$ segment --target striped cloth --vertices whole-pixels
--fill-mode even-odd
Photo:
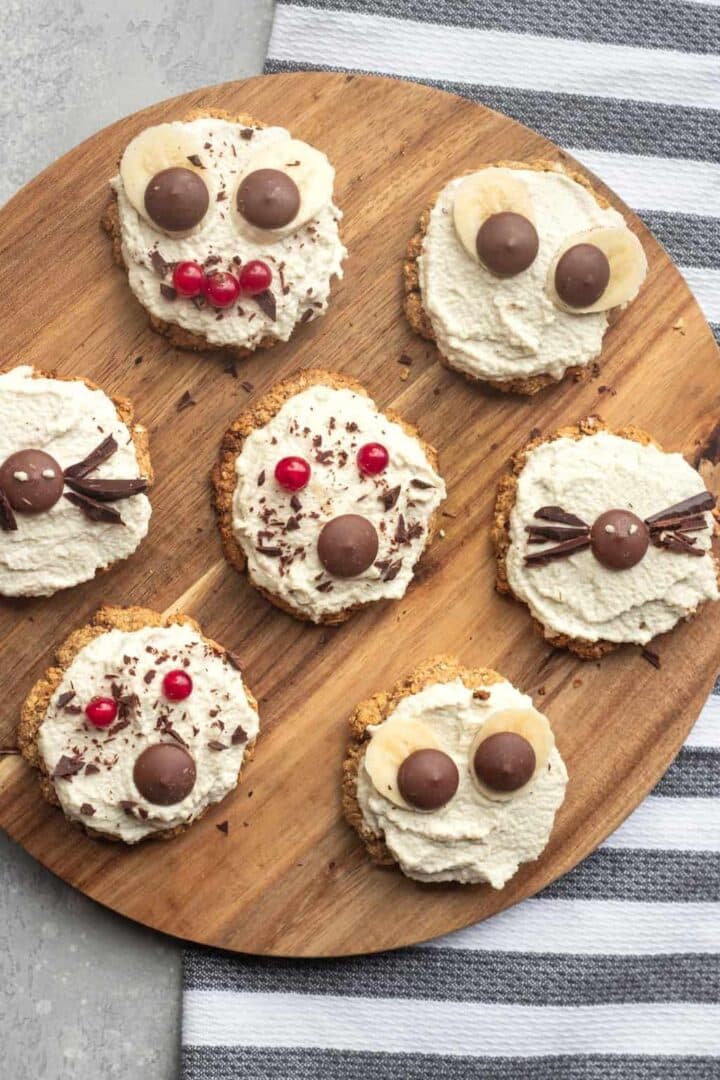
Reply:
[[[598,851],[539,895],[489,921],[424,946],[365,958],[315,962],[241,958],[193,948],[185,953],[183,1080],[427,1080],[720,1080],[720,681],[682,751],[654,792]],[[642,216],[681,268],[720,339],[720,4],[664,0],[608,0],[594,5],[573,0],[369,0],[303,0],[278,6],[266,70],[347,69],[415,78],[458,92],[507,113],[559,143],[605,179]]]

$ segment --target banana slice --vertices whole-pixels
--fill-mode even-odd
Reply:
[[[453,219],[457,235],[468,254],[498,276],[513,276],[531,265],[537,254],[539,242],[534,223],[532,201],[527,187],[519,178],[505,172],[498,176],[498,170],[490,168],[468,176],[458,187],[453,204]]]
[[[469,753],[469,767],[472,778],[481,792],[494,801],[508,801],[529,786],[540,771],[545,768],[551,751],[555,743],[553,732],[546,717],[533,709],[507,709],[491,715],[475,736]]]
[[[212,172],[203,168],[203,148],[193,133],[182,123],[165,123],[144,129],[127,146],[120,162],[120,175],[126,195],[137,212],[152,225],[174,234],[189,232],[200,223],[209,206]],[[157,216],[151,216],[149,206]]]
[[[421,721],[401,718],[390,718],[379,726],[373,734],[366,751],[364,760],[365,768],[373,784],[379,793],[400,808],[416,810],[401,796],[398,785],[398,772],[404,760],[416,751],[427,749],[439,749],[438,742],[432,730]]]
[[[636,296],[647,274],[648,264],[642,245],[633,232],[623,226],[598,228],[574,235],[559,249],[549,267],[546,288],[553,303],[562,309],[577,314],[600,312],[628,303]]]
[[[294,232],[313,218],[332,200],[335,173],[325,154],[300,140],[290,139],[272,143],[254,154],[241,178],[233,205],[238,230],[264,242],[281,238]]]

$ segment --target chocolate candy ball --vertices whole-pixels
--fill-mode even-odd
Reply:
[[[134,782],[141,796],[153,805],[168,806],[179,803],[189,795],[196,783],[196,765],[188,751],[178,744],[158,743],[145,749],[136,760],[133,773]]]
[[[172,167],[163,170],[152,177],[146,188],[144,199],[146,211],[154,223],[168,232],[185,231],[193,228],[202,220],[209,206],[209,192],[204,180],[196,171],[182,167]]]
[[[435,810],[447,804],[456,793],[459,782],[459,774],[456,764],[448,754],[436,749],[420,749],[410,754],[400,765],[397,780],[400,793],[407,803],[421,810]]]
[[[49,510],[60,499],[63,489],[64,481],[62,468],[52,456],[39,449],[26,449],[10,455],[0,467],[0,487],[14,510],[23,513],[34,514]]]
[[[636,515],[630,511],[622,509],[612,509],[598,516],[591,529],[591,549],[596,559],[607,568],[615,570],[629,569],[640,562],[648,549],[649,541],[649,530],[645,523]]]
[[[293,179],[281,170],[266,168],[249,173],[242,181],[238,189],[236,200],[239,213],[251,224],[262,229],[275,229],[283,227],[291,222],[298,212],[300,205],[300,192]]]
[[[345,514],[330,520],[322,529],[318,538],[317,548],[320,561],[330,575],[340,578],[352,578],[364,572],[375,560],[378,550],[378,536],[375,528],[369,520],[357,514]]]
[[[555,288],[560,299],[571,308],[586,308],[599,300],[606,288],[610,279],[610,265],[605,253],[591,243],[580,243],[568,249],[558,261],[555,272]]]
[[[476,245],[478,255],[483,264],[494,274],[504,277],[517,275],[528,268],[534,261],[537,255],[539,244],[538,234],[532,222],[520,214],[508,211],[490,215],[477,232]]]
[[[532,744],[522,736],[513,732],[497,732],[481,742],[474,753],[473,767],[477,777],[484,785],[492,790],[505,793],[514,791],[525,785],[531,778],[535,770],[536,756]]]

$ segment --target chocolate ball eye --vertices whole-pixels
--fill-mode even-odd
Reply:
[[[596,245],[589,243],[579,243],[569,248],[560,258],[555,269],[555,288],[559,299],[572,308],[586,308],[596,303],[604,293],[610,280],[610,263],[605,253]]]
[[[182,167],[172,167],[163,170],[154,175],[146,187],[144,198],[146,212],[155,224],[169,232],[187,231],[195,227],[205,217],[209,204],[209,192],[204,180],[196,171]]]
[[[317,548],[319,560],[328,573],[339,578],[351,578],[363,573],[374,561],[377,555],[379,542],[376,529],[368,519],[360,515],[346,514],[332,519],[323,526],[318,538]]]
[[[456,793],[459,783],[459,774],[456,764],[448,754],[436,749],[419,749],[408,755],[399,766],[397,781],[399,792],[404,800],[413,807],[423,810],[435,810],[447,804]]]
[[[496,732],[481,741],[475,751],[472,763],[474,771],[479,781],[488,788],[496,792],[507,793],[515,791],[527,784],[533,775],[536,767],[536,754],[531,742],[516,732]]]
[[[492,273],[502,277],[514,276],[526,270],[534,261],[538,253],[539,241],[537,232],[531,221],[521,214],[509,211],[505,211],[491,215],[485,220],[478,231],[476,239],[477,254],[481,261]]]
[[[14,510],[21,513],[34,514],[49,510],[60,499],[64,484],[63,470],[51,455],[37,449],[26,449],[10,455],[0,466],[0,487]]]
[[[640,562],[646,553],[649,545],[649,531],[647,525],[636,515],[630,511],[622,509],[611,509],[598,517],[591,528],[591,549],[595,557],[601,564],[610,569],[619,570],[632,568]]]
[[[287,226],[296,216],[300,208],[300,191],[293,179],[281,170],[269,168],[262,168],[249,173],[242,181],[237,191],[236,202],[238,211],[250,224],[262,229],[272,230]]]
[[[159,743],[146,748],[136,760],[133,773],[134,782],[140,794],[151,804],[165,806],[174,805],[184,800],[193,789],[196,779],[196,763],[187,750],[177,744]]]

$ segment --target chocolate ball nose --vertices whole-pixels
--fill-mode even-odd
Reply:
[[[355,577],[365,571],[375,560],[378,550],[378,537],[375,527],[365,517],[354,514],[345,514],[330,520],[322,529],[318,538],[317,548],[320,561],[330,575],[341,578]]]
[[[647,551],[649,543],[649,531],[647,525],[636,515],[630,511],[622,509],[612,509],[598,516],[591,529],[591,549],[597,560],[609,569],[619,570],[632,568],[640,562]]]
[[[14,453],[0,465],[0,487],[14,510],[30,514],[38,513],[49,510],[60,498],[64,486],[63,470],[55,459],[44,451],[37,449],[26,449]]]

